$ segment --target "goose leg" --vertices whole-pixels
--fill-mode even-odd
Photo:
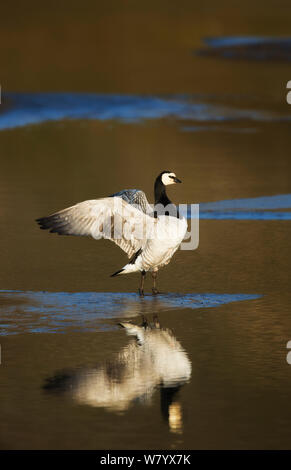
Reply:
[[[145,316],[142,314],[141,317],[142,318],[142,322],[141,327],[143,327],[145,329],[149,328],[148,327],[148,322]]]
[[[141,278],[139,292],[140,296],[144,296],[144,282],[146,274],[146,271],[141,271]]]
[[[155,271],[152,272],[153,284],[152,293],[155,295],[159,293],[159,292],[156,286],[157,272]]]
[[[161,329],[161,325],[157,314],[154,314],[153,317],[153,322],[155,326],[156,329]]]

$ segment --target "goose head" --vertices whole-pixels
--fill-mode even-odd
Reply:
[[[175,173],[170,171],[162,171],[158,176],[156,180],[156,182],[158,182],[164,186],[168,186],[169,185],[178,183],[182,183],[182,181],[181,180],[177,178]]]
[[[182,181],[177,178],[175,173],[170,171],[162,171],[158,176],[155,181],[154,189],[155,199],[155,204],[161,204],[162,206],[166,206],[171,203],[166,193],[166,186],[173,185],[171,184],[182,183],[180,182]]]

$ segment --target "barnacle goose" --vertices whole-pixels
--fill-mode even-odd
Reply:
[[[151,271],[153,279],[152,294],[157,294],[156,280],[158,270],[169,262],[175,252],[179,247],[187,231],[187,223],[185,218],[181,217],[175,205],[171,203],[166,193],[166,186],[181,182],[172,171],[162,171],[156,179],[154,187],[155,203],[154,209],[149,203],[143,191],[134,189],[124,190],[107,197],[94,200],[87,200],[43,218],[36,219],[41,229],[49,229],[53,234],[66,235],[91,236],[96,239],[104,238],[111,240],[127,253],[130,260],[123,268],[111,275],[113,276],[141,271],[141,278],[139,290],[140,295],[144,296],[144,281],[146,272]]]

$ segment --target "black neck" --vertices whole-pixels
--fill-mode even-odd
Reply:
[[[161,215],[166,215],[170,216],[179,217],[179,213],[177,208],[169,199],[166,193],[166,188],[164,184],[159,180],[161,179],[157,179],[155,183],[154,189],[155,199],[155,205],[159,205],[164,207],[168,206],[168,209],[165,213],[160,206],[160,211],[159,211],[158,207],[154,212],[154,217],[157,218],[160,212],[160,216]]]
[[[166,193],[166,188],[164,184],[159,180],[156,180],[154,188],[155,202],[155,204],[160,204],[164,206],[164,207],[171,203]]]

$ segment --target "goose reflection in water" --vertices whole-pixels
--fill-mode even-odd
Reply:
[[[159,386],[161,399],[161,413],[168,423],[171,431],[177,433],[181,433],[183,425],[181,404],[178,399],[178,393],[183,384],[189,381],[191,374],[191,363],[186,353],[172,331],[161,327],[158,319],[155,315],[152,323],[148,323],[144,317],[141,326],[128,322],[123,322],[119,324],[129,336],[135,336],[133,340],[117,354],[113,360],[105,362],[93,368],[86,368],[61,372],[47,379],[43,388],[50,392],[62,392],[67,394],[78,403],[95,407],[102,407],[114,412],[126,411],[132,402],[138,402],[149,405],[154,392]]]

